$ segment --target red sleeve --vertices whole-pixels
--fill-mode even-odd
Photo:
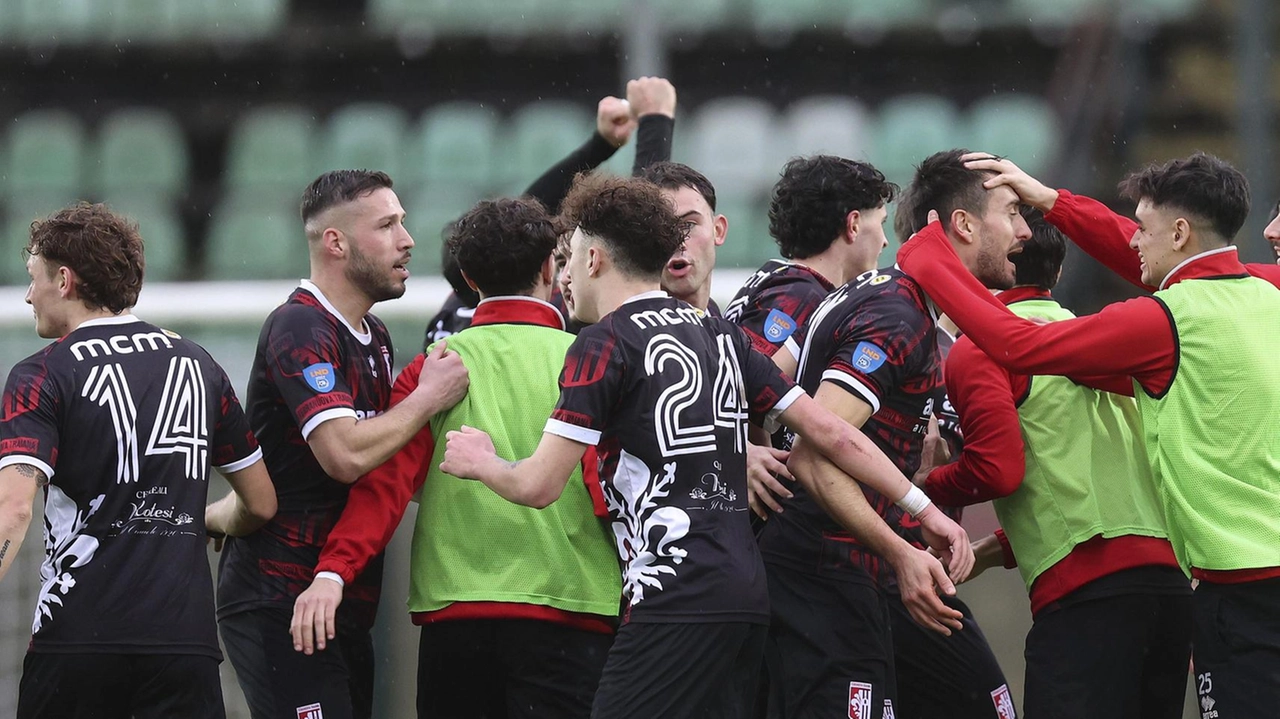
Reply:
[[[406,511],[409,501],[425,480],[434,448],[430,425],[422,428],[410,441],[386,462],[365,475],[352,485],[345,507],[338,521],[328,536],[315,571],[332,571],[340,575],[346,583],[351,583],[372,558],[385,549]],[[425,357],[420,354],[401,372],[393,386],[391,400],[392,407],[405,398],[417,385]]]
[[[1016,557],[1013,552],[1011,545],[1005,533],[1001,527],[995,530],[995,535],[1001,547],[1003,563],[1003,567],[1007,569],[1014,569],[1018,566]]]
[[[1075,195],[1065,190],[1059,190],[1058,199],[1050,212],[1045,215],[1045,219],[1057,227],[1085,252],[1127,281],[1149,291],[1157,289],[1141,282],[1140,262],[1136,252],[1128,246],[1138,227],[1136,222],[1113,212],[1103,204],[1089,197]]]
[[[1142,297],[1107,306],[1099,314],[1040,325],[1012,314],[973,277],[960,261],[940,225],[936,220],[916,235],[898,251],[899,266],[922,285],[929,297],[993,360],[1013,373],[1029,375],[1044,374],[1075,376],[1129,375],[1137,380],[1149,392],[1160,395],[1171,383],[1178,356],[1172,323],[1163,304],[1153,297]]]
[[[1258,278],[1280,287],[1280,265],[1273,264],[1253,263],[1249,263],[1245,265],[1246,271],[1251,275]]]
[[[1012,377],[979,350],[971,341],[961,338],[954,346],[946,362],[945,373],[948,395],[959,417],[964,441],[959,460],[935,469],[927,478],[925,490],[934,501],[945,506],[966,506],[1009,495],[1021,485],[1025,471],[1024,448],[1015,398],[1026,392],[1027,378],[1022,376]]]

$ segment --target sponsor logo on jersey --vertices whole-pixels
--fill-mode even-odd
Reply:
[[[155,351],[161,348],[172,349],[173,345],[168,336],[162,332],[143,332],[130,335],[114,335],[108,339],[94,338],[78,341],[69,347],[77,361],[83,361],[86,355],[91,358],[96,358],[101,354],[106,357],[115,354],[131,354],[136,352]]]
[[[322,707],[320,703],[315,703],[304,706],[296,707],[296,713],[297,719],[323,719]]]
[[[996,711],[996,716],[1000,719],[1016,719],[1016,714],[1011,696],[1007,685],[1003,684],[998,688],[991,692],[992,701]]]
[[[666,307],[659,310],[647,310],[633,314],[631,318],[637,327],[641,329],[670,326],[684,323],[702,325],[703,314],[698,310],[690,306],[683,306],[679,307]]]
[[[853,353],[852,360],[853,367],[862,372],[867,373],[873,372],[883,365],[887,358],[886,351],[868,341],[863,341],[858,344]]]
[[[335,383],[335,371],[333,365],[329,363],[317,363],[306,367],[303,371],[303,376],[308,385],[318,392],[327,393],[334,389]]]
[[[793,318],[775,307],[768,315],[764,327],[764,336],[771,342],[776,344],[784,341],[793,334],[796,329],[797,323]]]
[[[872,684],[863,682],[850,682],[849,689],[849,698],[848,719],[872,719]]]

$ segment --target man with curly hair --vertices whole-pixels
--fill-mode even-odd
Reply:
[[[601,483],[623,569],[623,622],[609,655],[591,713],[595,718],[675,716],[738,717],[749,713],[770,617],[763,565],[749,523],[746,499],[746,422],[786,422],[846,472],[895,498],[925,525],[957,578],[967,575],[972,557],[965,532],[929,504],[918,502],[922,495],[867,439],[805,395],[731,323],[707,315],[659,290],[663,269],[686,237],[687,227],[657,187],[642,179],[582,177],[566,199],[566,218],[575,227],[567,277],[577,318],[587,324],[569,349],[560,381],[560,398],[533,453],[502,452],[504,460],[487,434],[469,426],[448,434],[443,472],[480,480],[504,498],[527,506],[546,507],[561,496],[572,472],[592,446],[600,451]],[[876,547],[900,539],[870,511],[856,483],[843,476],[823,492],[834,512]],[[915,567],[945,591],[954,591],[939,561],[917,550]]]

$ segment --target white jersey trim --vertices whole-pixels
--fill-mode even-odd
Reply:
[[[793,358],[798,364],[801,352],[800,347],[793,337],[789,336],[784,342],[783,347]]]
[[[349,323],[324,294],[317,285],[307,279],[302,279],[299,286],[314,296],[328,312],[340,321],[361,344],[368,345],[372,342],[372,334],[367,322],[362,318],[362,323],[365,327],[364,331],[358,330]]]
[[[873,408],[873,415],[880,410],[881,404],[879,399],[870,389],[847,374],[838,370],[828,369],[823,372],[821,379],[825,381],[833,381],[842,385],[867,402]]]
[[[354,409],[342,407],[322,411],[311,418],[301,429],[302,438],[306,441],[311,433],[321,424],[330,420],[344,417],[359,418]]]
[[[593,446],[598,445],[602,435],[601,431],[582,427],[561,421],[553,418],[549,418],[543,432]]]
[[[766,415],[762,425],[765,430],[771,434],[780,426],[779,416],[789,408],[802,396],[806,394],[802,387],[797,385],[792,387],[769,411]]]
[[[119,315],[115,315],[96,318],[84,321],[75,328],[76,330],[87,327],[100,326],[122,325],[140,322],[141,320],[130,313],[126,312]]]
[[[1165,289],[1171,278],[1189,264],[1203,258],[1219,254],[1232,253],[1237,252],[1238,248],[1233,245],[1203,252],[1197,254],[1184,260],[1175,266],[1161,281],[1157,289],[1161,290]]]
[[[263,453],[261,447],[258,447],[249,455],[239,460],[220,466],[215,466],[216,470],[223,474],[235,472],[245,469],[263,458]]]
[[[35,457],[28,455],[10,455],[0,459],[0,469],[10,466],[25,464],[32,466],[44,473],[47,480],[52,480],[54,473],[53,468],[43,461]]]

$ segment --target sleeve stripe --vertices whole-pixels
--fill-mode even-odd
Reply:
[[[322,411],[315,415],[302,426],[301,430],[301,434],[304,441],[308,438],[311,432],[322,423],[336,418],[345,417],[358,418],[354,409],[347,407],[340,407]]]
[[[598,444],[601,438],[601,431],[570,424],[553,418],[549,418],[544,429],[544,432],[582,443],[594,446]]]
[[[881,406],[880,400],[871,389],[845,372],[832,369],[828,369],[823,372],[822,380],[836,382],[864,400],[871,405],[874,414],[880,410]]]
[[[10,466],[25,464],[32,466],[44,473],[47,480],[52,480],[54,473],[54,469],[44,461],[29,455],[10,455],[0,459],[0,469]]]
[[[258,447],[248,456],[239,460],[220,466],[215,466],[216,470],[223,474],[235,472],[245,469],[263,458],[263,453],[261,447]]]
[[[798,362],[801,354],[801,349],[793,337],[788,337],[785,341],[783,346],[791,355],[796,362]]]
[[[767,430],[772,428],[776,430],[779,423],[778,418],[784,412],[796,401],[805,394],[804,390],[798,385],[792,387],[769,411],[765,416],[764,427]]]

